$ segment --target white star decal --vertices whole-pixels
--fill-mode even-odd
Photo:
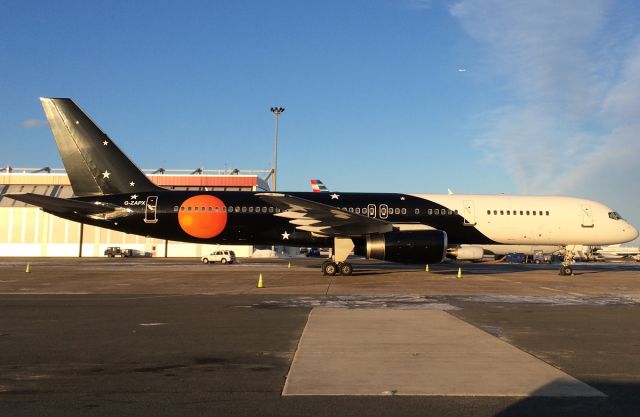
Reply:
[[[403,196],[399,199],[404,200],[405,200],[405,197]]]
[[[105,141],[102,142],[104,146],[106,146],[110,143],[109,142],[105,140]]]
[[[135,182],[132,181],[128,184],[132,187],[135,186]]]
[[[111,174],[111,173],[107,171],[109,170],[104,170],[106,171],[102,173],[104,179],[109,179],[109,177]]]
[[[335,193],[331,195],[331,199],[337,199],[335,200],[339,199],[340,195],[339,195]]]
[[[136,194],[134,194],[129,197],[134,200],[137,199],[138,195]]]
[[[285,240],[289,240],[289,238],[290,234],[286,231],[285,232],[281,234],[284,241]]]

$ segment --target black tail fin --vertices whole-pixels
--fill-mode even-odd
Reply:
[[[71,99],[63,98],[40,98],[75,195],[82,196],[152,191],[161,189],[148,179],[144,174],[111,140]]]

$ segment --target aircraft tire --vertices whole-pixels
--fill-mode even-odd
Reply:
[[[338,267],[335,263],[331,262],[326,262],[324,263],[323,264],[323,275],[328,276],[335,276],[338,271]]]
[[[353,271],[353,268],[351,264],[346,262],[339,264],[338,266],[340,274],[344,276],[351,276]]]
[[[560,275],[565,276],[569,276],[573,274],[573,271],[571,266],[566,266],[562,265],[560,271]]]

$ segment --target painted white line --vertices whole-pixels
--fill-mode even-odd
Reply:
[[[550,291],[563,292],[562,290],[546,287],[541,286],[538,288],[548,290]]]

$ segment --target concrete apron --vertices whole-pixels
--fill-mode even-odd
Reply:
[[[443,311],[430,310],[354,309],[316,308],[311,311],[284,387],[283,395],[414,395],[437,396],[548,396],[559,397],[586,396],[605,397],[601,392],[527,353]]]

